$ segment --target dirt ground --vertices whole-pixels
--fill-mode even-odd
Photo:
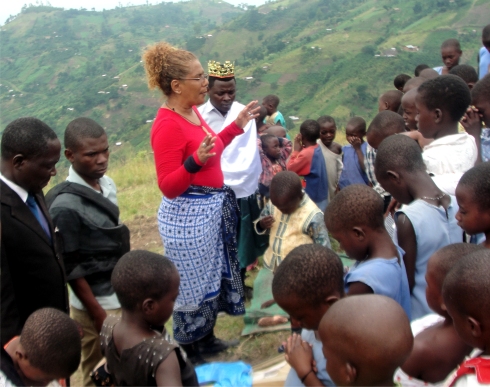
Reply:
[[[163,254],[163,245],[159,234],[156,216],[150,217],[142,215],[137,215],[130,221],[124,222],[130,230],[131,236],[131,249],[141,249]]]

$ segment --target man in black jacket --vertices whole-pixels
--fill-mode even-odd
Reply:
[[[129,231],[126,226],[120,223],[116,194],[116,187],[112,179],[105,175],[108,166],[109,154],[109,147],[106,133],[100,125],[91,119],[82,117],[74,120],[68,124],[64,135],[65,155],[71,164],[66,182],[61,183],[50,190],[46,196],[50,213],[63,241],[63,252],[67,276],[71,289],[69,302],[71,317],[81,325],[84,331],[81,366],[84,386],[91,385],[90,373],[102,357],[99,334],[107,314],[120,314],[120,305],[111,283],[111,274],[119,258],[129,250]]]
[[[7,125],[2,136],[1,145],[0,183],[1,209],[1,343],[2,346],[15,336],[20,334],[26,320],[37,308],[52,307],[67,312],[68,308],[66,283],[62,258],[57,247],[56,234],[44,200],[42,190],[56,173],[55,166],[60,156],[60,143],[54,131],[46,124],[36,118],[27,117],[17,119]]]

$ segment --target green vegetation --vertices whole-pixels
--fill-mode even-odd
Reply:
[[[161,101],[157,93],[148,92],[141,57],[144,46],[164,39],[175,45],[190,46],[196,41],[203,42],[193,47],[199,49],[207,38],[196,39],[195,31],[211,31],[232,17],[244,12],[230,5],[200,0],[190,3],[162,3],[152,6],[121,7],[109,11],[97,12],[84,9],[65,10],[44,5],[24,7],[21,13],[1,28],[0,35],[2,50],[0,61],[0,88],[1,128],[16,117],[28,115],[35,116],[45,121],[61,134],[69,121],[78,116],[88,116],[102,123],[108,132],[110,143],[127,142],[139,149],[145,149],[149,146],[148,135],[150,124]]]
[[[193,0],[181,3],[163,3],[147,6],[121,7],[109,11],[67,10],[42,5],[24,7],[21,13],[7,22],[0,30],[2,49],[0,61],[0,128],[19,116],[31,115],[43,119],[61,135],[68,121],[78,116],[89,116],[102,123],[108,132],[111,145],[120,141],[133,147],[137,151],[149,149],[148,134],[156,111],[162,100],[160,95],[147,89],[141,54],[146,45],[162,40],[194,51],[205,66],[208,59],[235,60],[238,79],[238,99],[243,102],[273,93],[281,98],[280,109],[286,117],[293,114],[302,120],[328,114],[335,116],[341,128],[352,115],[360,115],[369,120],[376,112],[376,100],[381,93],[392,88],[392,79],[401,72],[412,74],[416,64],[425,63],[434,66],[441,64],[439,46],[443,40],[452,37],[460,39],[464,49],[463,62],[475,65],[480,33],[490,11],[490,3],[482,0],[429,0],[424,2],[417,0],[280,0],[244,10],[221,1]],[[392,47],[396,49],[396,56],[386,57]],[[418,51],[410,52],[406,45],[418,46]],[[294,122],[288,119],[288,125],[293,128]]]

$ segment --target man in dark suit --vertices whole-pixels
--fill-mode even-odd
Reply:
[[[46,124],[35,118],[26,117],[15,120],[8,125],[4,131],[1,141],[0,188],[1,204],[1,341],[2,346],[12,338],[20,333],[28,316],[39,308],[52,307],[68,312],[68,308],[66,283],[62,258],[58,253],[55,231],[44,200],[42,190],[56,173],[55,166],[60,157],[60,143],[54,131]]]

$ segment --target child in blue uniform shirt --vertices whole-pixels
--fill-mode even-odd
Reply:
[[[284,385],[288,387],[305,385],[326,386],[335,386],[326,370],[326,361],[322,351],[322,344],[318,336],[317,330],[323,315],[338,300],[344,296],[343,279],[343,266],[339,257],[331,249],[315,244],[300,245],[291,251],[276,271],[272,284],[272,290],[275,302],[290,315],[291,321],[303,328],[301,336],[293,333],[284,344],[286,359],[291,366],[291,368]]]
[[[366,123],[364,119],[360,117],[352,117],[349,121],[346,127],[346,137],[350,145],[347,145],[342,148],[343,157],[342,161],[344,166],[339,181],[338,188],[342,189],[352,184],[361,184],[370,185],[369,180],[365,170],[364,160],[366,156],[367,144],[364,140],[366,133]]]
[[[410,296],[406,272],[403,260],[403,251],[394,244],[384,225],[383,208],[383,199],[371,187],[357,184],[348,187],[339,192],[330,203],[325,212],[325,222],[332,236],[339,242],[341,247],[351,259],[357,260],[344,279],[346,295],[363,294],[380,294],[391,298],[400,304],[409,318],[411,313],[410,306]]]
[[[483,47],[480,48],[478,57],[478,61],[479,79],[481,79],[489,73],[490,65],[490,23],[483,28],[482,33],[482,43]]]
[[[421,150],[415,141],[406,136],[395,135],[385,139],[379,146],[375,163],[376,178],[383,188],[389,192],[400,203],[405,205],[395,215],[398,245],[405,251],[404,259],[411,291],[411,303],[412,319],[417,319],[431,312],[426,299],[426,291],[427,283],[425,278],[428,259],[438,250],[447,245],[463,241],[463,231],[457,224],[455,217],[458,210],[458,206],[454,197],[447,194],[437,187],[427,172],[422,156]]]

